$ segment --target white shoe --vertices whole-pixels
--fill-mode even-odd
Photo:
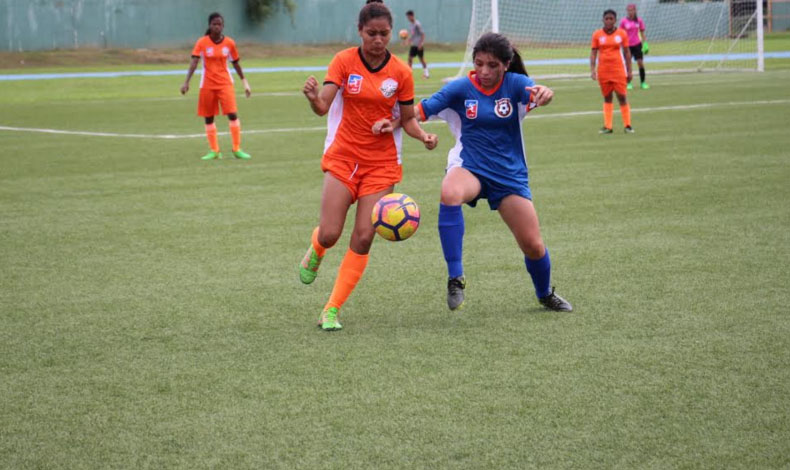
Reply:
[[[423,77],[427,79],[428,78],[430,77],[429,71],[426,68],[423,73]]]

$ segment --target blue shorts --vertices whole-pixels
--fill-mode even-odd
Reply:
[[[528,183],[505,183],[491,179],[471,171],[470,171],[478,180],[481,185],[481,191],[475,198],[467,203],[470,207],[475,207],[479,199],[487,199],[489,206],[491,210],[497,210],[502,200],[509,195],[517,195],[532,201],[531,192]]]

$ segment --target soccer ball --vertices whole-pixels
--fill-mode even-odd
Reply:
[[[418,205],[412,198],[407,195],[399,193],[392,193],[382,197],[374,206],[371,216],[372,223],[377,233],[384,238],[391,241],[402,241],[412,236],[416,231],[419,225],[420,219],[420,213]]]
[[[405,29],[401,29],[398,34],[401,39],[403,40],[407,39],[409,34],[407,30]]]

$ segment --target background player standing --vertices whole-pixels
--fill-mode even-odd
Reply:
[[[628,36],[629,48],[632,56],[636,61],[639,69],[640,81],[640,85],[642,89],[649,89],[649,85],[645,81],[646,74],[643,62],[643,54],[649,53],[649,46],[646,39],[645,28],[645,24],[642,18],[637,16],[636,4],[632,3],[627,5],[627,17],[623,18],[620,23],[620,28],[626,31]],[[632,83],[628,82],[627,90],[633,89]]]
[[[370,217],[374,205],[383,196],[391,192],[402,177],[401,156],[401,132],[374,133],[374,124],[379,120],[401,117],[406,134],[423,142],[428,149],[433,149],[437,142],[436,135],[424,133],[414,114],[414,83],[411,69],[400,59],[392,55],[386,48],[391,38],[393,16],[383,3],[371,2],[363,7],[359,13],[358,30],[363,45],[338,52],[331,62],[321,88],[313,76],[307,79],[303,91],[313,111],[320,117],[328,113],[328,131],[321,166],[324,176],[319,225],[313,231],[310,246],[299,268],[301,281],[306,284],[313,282],[326,251],[339,240],[350,205],[357,203],[355,221],[348,248],[339,269],[331,295],[319,318],[318,325],[325,331],[340,330],[339,310],[355,288],[366,267],[375,232]]]
[[[229,128],[232,139],[233,156],[240,159],[251,159],[250,155],[241,149],[241,126],[238,117],[232,77],[227,67],[227,62],[229,58],[242,82],[246,96],[250,98],[251,92],[249,84],[244,76],[240,63],[240,59],[234,39],[223,35],[224,19],[220,13],[214,12],[209,15],[208,22],[209,26],[204,36],[197,41],[193,49],[192,58],[185,81],[180,90],[183,95],[189,90],[189,82],[201,58],[203,59],[203,73],[201,77],[198,107],[198,115],[205,118],[205,128],[210,150],[202,159],[207,160],[222,158],[218,142],[216,125],[214,123],[214,116],[218,114],[220,107],[229,120]]]
[[[410,22],[409,29],[409,37],[410,47],[408,59],[408,63],[409,67],[412,67],[414,56],[418,57],[423,67],[423,77],[428,79],[430,75],[427,64],[424,58],[424,48],[425,34],[420,22],[417,20],[413,11],[409,9],[406,13],[407,20]]]
[[[604,116],[604,127],[600,130],[601,134],[612,134],[613,98],[614,92],[617,96],[626,133],[634,133],[631,123],[630,107],[627,101],[626,92],[627,83],[632,80],[631,59],[626,32],[616,27],[616,12],[612,10],[606,10],[603,15],[603,28],[595,31],[592,36],[590,62],[592,80],[598,80],[604,100],[603,110]]]

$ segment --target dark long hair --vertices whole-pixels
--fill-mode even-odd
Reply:
[[[216,12],[212,12],[209,16],[208,19],[208,23],[209,27],[206,31],[204,35],[209,35],[210,33],[210,25],[214,18],[220,18],[222,19],[224,24],[224,18],[220,13]]]
[[[473,49],[473,59],[479,52],[491,54],[504,64],[509,64],[507,71],[528,76],[528,74],[520,54],[518,50],[514,47],[506,37],[497,33],[485,33],[477,41]]]
[[[371,2],[362,7],[359,13],[358,24],[358,29],[361,30],[368,21],[376,18],[383,17],[387,19],[390,27],[392,27],[393,21],[391,13],[385,4],[381,2]]]

